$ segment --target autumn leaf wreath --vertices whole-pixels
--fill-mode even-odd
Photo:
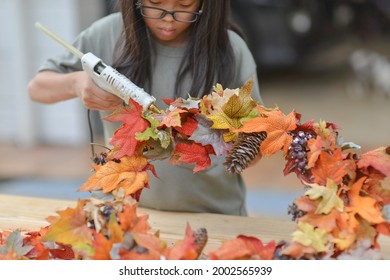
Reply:
[[[248,81],[241,89],[224,89],[218,83],[214,88],[214,92],[199,99],[189,99],[164,100],[169,108],[160,112],[145,112],[135,101],[119,109],[105,119],[111,122],[123,122],[111,140],[112,150],[96,157],[93,174],[82,186],[80,190],[100,195],[78,201],[76,207],[58,211],[58,215],[48,218],[49,225],[35,232],[5,231],[0,233],[0,259],[185,259],[189,260],[202,259],[381,259],[378,239],[380,235],[390,236],[390,225],[384,214],[384,207],[390,203],[390,191],[382,187],[382,182],[390,173],[390,146],[359,154],[359,146],[350,142],[344,143],[339,135],[339,127],[335,124],[323,121],[301,123],[301,115],[294,111],[286,115],[277,108],[265,108],[251,98],[252,81]],[[242,235],[225,242],[213,252],[204,252],[203,248],[207,242],[207,230],[203,228],[194,230],[188,225],[182,240],[170,246],[159,237],[158,231],[152,232],[146,216],[137,211],[137,203],[143,189],[148,186],[150,176],[148,172],[155,173],[150,160],[166,158],[173,164],[194,164],[194,172],[200,172],[211,165],[211,155],[225,156],[225,172],[240,173],[255,159],[271,156],[281,151],[286,161],[284,175],[295,173],[305,187],[305,192],[288,207],[288,211],[297,224],[291,241],[272,241],[265,245],[258,237]]]

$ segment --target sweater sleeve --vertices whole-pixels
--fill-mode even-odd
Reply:
[[[81,32],[76,38],[72,44],[83,53],[90,52],[102,59],[107,64],[112,64],[113,51],[117,40],[123,27],[121,16],[119,13],[111,14],[94,22],[91,26]],[[61,54],[47,59],[39,68],[38,71],[43,71],[48,70],[63,73],[68,73],[82,70],[80,59],[67,50],[64,50]]]
[[[242,87],[249,79],[253,79],[252,97],[260,103],[262,104],[263,102],[261,97],[257,72],[257,66],[252,54],[244,40],[236,33],[232,31],[229,31],[229,37],[234,53],[236,61],[236,73],[234,81],[231,87],[233,88]]]

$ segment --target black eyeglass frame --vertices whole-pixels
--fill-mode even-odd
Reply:
[[[203,12],[204,4],[205,0],[203,0],[203,2],[201,8],[198,12],[192,12],[181,10],[174,10],[170,11],[160,8],[142,5],[141,1],[137,1],[136,5],[136,9],[139,9],[142,16],[146,18],[155,19],[161,19],[165,17],[168,14],[172,15],[175,21],[182,22],[192,23],[197,21],[199,17]],[[161,13],[159,17],[152,17],[144,15],[142,11],[142,8],[146,8],[154,10],[158,10],[162,12]],[[178,20],[174,14],[178,12],[181,13],[191,14],[195,16],[196,17],[192,20]]]

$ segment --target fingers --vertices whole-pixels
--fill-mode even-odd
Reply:
[[[83,85],[80,87],[79,96],[82,102],[86,108],[94,110],[113,110],[122,105],[123,100],[113,94],[106,91],[97,86],[89,76],[85,77]]]

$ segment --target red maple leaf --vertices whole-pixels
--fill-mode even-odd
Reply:
[[[175,126],[174,128],[179,132],[185,135],[190,136],[192,135],[197,128],[198,127],[198,123],[194,118],[190,117],[189,117],[183,122],[182,122],[181,126]]]
[[[380,173],[384,176],[389,176],[390,174],[390,146],[388,147],[382,147],[366,153],[361,155],[359,160],[357,164],[359,169],[363,171],[364,173],[369,174],[369,169],[373,169]]]
[[[194,142],[189,143],[181,143],[177,144],[170,160],[170,163],[179,165],[183,162],[191,164],[195,163],[196,165],[194,169],[194,173],[206,169],[211,163],[210,154],[215,154],[214,150],[211,145],[204,146]]]
[[[225,242],[222,246],[215,251],[209,254],[210,259],[219,260],[230,260],[249,259],[253,259],[272,260],[275,252],[276,246],[274,241],[269,242],[267,245],[264,245],[261,240],[257,239],[258,238],[243,235],[239,235],[236,239]]]
[[[131,103],[129,103],[129,106],[119,108],[112,114],[103,119],[111,122],[115,122],[122,121],[123,123],[120,128],[116,130],[110,142],[111,145],[116,146],[116,151],[115,158],[120,158],[126,155],[132,156],[140,145],[140,144],[136,139],[136,134],[145,131],[150,125],[148,121],[142,117],[143,108],[137,103],[130,99]]]

